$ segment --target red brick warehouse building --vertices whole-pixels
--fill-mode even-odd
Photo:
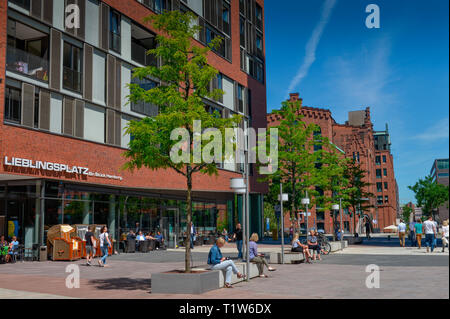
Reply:
[[[346,157],[355,159],[366,172],[366,181],[371,184],[367,190],[377,196],[371,200],[372,209],[364,214],[369,218],[377,222],[373,226],[382,230],[386,227],[395,224],[398,208],[398,194],[393,165],[393,157],[390,151],[390,139],[388,131],[380,132],[374,131],[370,116],[370,109],[349,113],[349,120],[344,124],[339,124],[333,119],[331,111],[327,109],[302,106],[301,112],[307,124],[314,123],[320,127],[322,136],[327,137]],[[313,207],[309,209],[311,213],[308,228],[323,229],[327,233],[333,232],[333,223],[328,212]],[[344,209],[343,225],[347,232],[353,232],[353,220],[349,215],[348,209]],[[279,125],[281,118],[274,114],[267,114],[268,127]],[[290,95],[290,100],[303,102],[298,93]],[[285,216],[285,225],[291,225],[290,216]],[[302,228],[306,227],[304,216],[301,220]],[[357,217],[357,231],[361,230]]]
[[[207,109],[228,117],[236,113],[244,115],[244,120],[256,129],[266,127],[265,49],[264,44],[264,2],[260,0],[57,0],[11,0],[0,2],[0,178],[0,234],[17,235],[27,248],[35,244],[45,244],[47,228],[59,224],[108,224],[114,239],[138,222],[145,231],[162,230],[170,246],[178,245],[186,229],[185,206],[186,185],[183,177],[171,171],[152,171],[144,169],[134,173],[118,170],[126,162],[122,156],[131,138],[124,131],[130,120],[156,115],[158,110],[155,106],[143,103],[127,103],[128,83],[133,82],[147,88],[159,85],[158,79],[131,80],[134,67],[161,64],[144,53],[156,45],[156,31],[142,21],[144,17],[167,10],[191,11],[197,16],[196,22],[204,28],[193,41],[197,46],[205,45],[218,35],[224,38],[222,47],[208,56],[208,61],[221,73],[210,85],[223,89],[226,93],[221,101],[203,100]],[[234,228],[234,223],[243,217],[235,202],[236,198],[229,186],[231,177],[241,177],[245,166],[235,163],[222,166],[218,177],[196,176],[194,182],[194,222],[200,235],[216,233],[218,221],[225,222],[228,229]],[[256,182],[257,174],[252,174],[250,187],[251,231],[261,233],[264,185]],[[70,29],[65,24],[65,7],[74,3],[80,8],[80,29]],[[239,150],[242,156],[246,150]]]

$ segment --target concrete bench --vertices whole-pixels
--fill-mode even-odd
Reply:
[[[217,273],[217,289],[223,288],[225,284],[225,271],[215,270],[211,270],[211,272],[213,272]],[[259,276],[258,268],[257,268],[256,264],[250,263],[250,268],[249,279],[255,278]],[[247,265],[246,263],[235,263],[236,267],[238,268],[239,272],[243,274],[247,274],[247,273],[246,269]],[[231,284],[233,285],[238,283],[244,281],[244,279],[239,279],[236,274],[232,274],[232,280]],[[203,266],[195,267],[195,270],[210,270],[210,266],[208,265],[201,265]]]
[[[287,264],[291,264],[298,263],[304,260],[305,259],[303,253],[297,252],[293,252],[289,251],[285,251],[284,256],[284,263]],[[269,263],[272,264],[281,264],[282,262],[282,253],[280,252],[271,252],[270,255],[270,259]]]
[[[341,242],[339,241],[335,242],[329,242],[331,247],[331,252],[334,252],[339,251],[343,249],[348,247],[348,241],[343,241],[341,245]]]

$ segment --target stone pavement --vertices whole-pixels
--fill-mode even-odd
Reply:
[[[108,258],[111,268],[89,267],[85,266],[83,261],[74,262],[80,269],[80,289],[68,289],[65,284],[66,276],[66,267],[73,263],[59,262],[30,262],[0,265],[0,299],[9,298],[55,298],[60,297],[114,299],[128,299],[132,298],[153,299],[232,299],[244,297],[250,299],[297,299],[308,298],[321,299],[325,298],[338,299],[348,298],[365,299],[412,299],[416,298],[449,299],[449,255],[440,253],[428,254],[411,249],[395,247],[396,242],[391,245],[383,243],[376,247],[372,241],[371,245],[352,246],[342,252],[323,257],[323,261],[317,261],[312,264],[278,265],[276,272],[269,273],[270,278],[265,279],[259,278],[235,285],[233,289],[221,289],[197,296],[187,295],[157,295],[151,293],[151,273],[184,268],[184,251],[159,251],[146,254],[122,254]],[[368,274],[365,269],[370,263],[380,266],[380,289],[368,289],[365,284]],[[208,247],[195,247],[192,262],[195,266],[205,264]],[[231,245],[223,251],[225,256],[236,257],[236,250]],[[279,246],[264,245],[259,247],[261,251],[280,250]]]

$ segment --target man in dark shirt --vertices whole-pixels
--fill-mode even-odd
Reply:
[[[233,237],[236,241],[236,243],[238,251],[238,259],[242,259],[243,257],[242,249],[243,243],[243,237],[242,228],[240,223],[239,222],[236,226],[236,229],[234,233]]]
[[[160,231],[158,231],[156,237],[155,235],[156,243],[155,248],[158,249],[162,248],[162,247],[164,240],[163,236]]]
[[[93,229],[89,228],[85,235],[86,247],[86,252],[87,266],[91,266],[91,262],[95,254],[94,241],[95,241],[93,232],[90,231]]]

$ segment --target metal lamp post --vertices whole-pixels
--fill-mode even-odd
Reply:
[[[247,282],[249,279],[249,260],[248,237],[248,190],[247,185],[244,178],[232,178],[230,182],[230,188],[234,190],[236,194],[243,194],[243,217],[242,222],[243,220],[243,234],[245,251],[247,266],[246,276]]]
[[[284,264],[284,219],[283,206],[283,202],[287,202],[288,200],[288,194],[283,194],[282,189],[282,185],[280,182],[280,193],[278,196],[278,200],[280,201],[281,215],[281,230],[282,228],[281,235],[281,240],[282,260],[282,264]]]
[[[339,212],[340,206],[338,204],[334,204],[333,206],[332,204],[333,216],[334,214],[333,219],[333,223],[335,220],[335,214],[338,210]],[[334,224],[333,226],[335,226]],[[335,236],[334,237],[335,239]]]
[[[309,219],[308,216],[308,206],[310,203],[310,199],[308,198],[308,194],[306,191],[306,197],[302,199],[301,203],[306,206],[306,235],[308,236]]]

